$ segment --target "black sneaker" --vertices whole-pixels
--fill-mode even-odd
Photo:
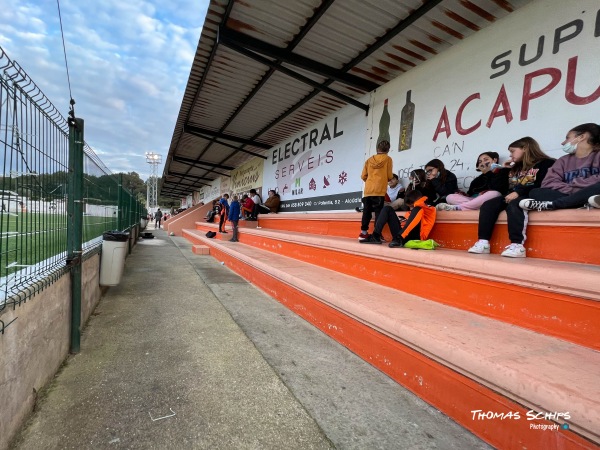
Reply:
[[[361,213],[363,212],[363,209],[359,207],[356,207],[355,210],[356,212]]]
[[[374,234],[370,234],[368,238],[360,241],[358,241],[362,244],[382,244],[381,237]]]
[[[228,234],[228,232],[226,231],[220,231],[220,233],[224,234]]]
[[[389,245],[390,248],[402,248],[403,246],[403,240],[400,238],[396,238],[390,242]]]
[[[524,199],[519,202],[519,206],[524,210],[529,211],[535,211],[533,210],[541,211],[545,211],[554,210],[554,207],[552,201],[539,201],[531,199]]]

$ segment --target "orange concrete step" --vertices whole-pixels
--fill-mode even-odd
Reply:
[[[210,247],[203,245],[202,245],[197,244],[192,246],[192,251],[194,254],[203,255],[209,255],[210,253]]]
[[[471,431],[497,448],[564,449],[595,448],[600,441],[600,353],[591,349],[434,302],[406,293],[244,244],[207,239],[197,233],[193,238],[211,247],[211,254],[273,297]],[[533,427],[556,426],[557,430],[549,433]],[[478,413],[496,415],[497,419],[479,419]]]
[[[526,245],[528,252],[528,258],[538,258],[600,265],[600,209],[586,210],[567,210],[540,212],[528,212],[529,222]],[[274,229],[324,235],[356,238],[360,230],[361,213],[347,213],[299,214],[295,213],[259,215],[259,223],[262,228]],[[477,240],[477,228],[479,211],[439,211],[436,223],[430,236],[446,248],[466,250]],[[497,223],[491,243],[492,253],[501,253],[509,243],[506,221],[506,213],[502,212]],[[390,238],[388,228],[386,237]],[[370,230],[374,229],[372,221]]]
[[[462,251],[439,249],[432,251],[420,251],[405,249],[392,249],[385,245],[364,245],[353,239],[264,229],[248,228],[240,231],[240,242],[368,281],[377,280],[378,284],[546,334],[595,349],[600,350],[600,270],[597,266],[537,259],[513,259],[492,255],[475,255]],[[204,236],[204,230],[184,230],[184,236],[193,242]],[[218,236],[228,241],[230,237]]]

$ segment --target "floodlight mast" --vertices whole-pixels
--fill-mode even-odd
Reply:
[[[151,176],[148,181],[147,194],[147,209],[152,210],[158,206],[158,179],[157,170],[159,165],[162,164],[162,155],[152,152],[145,152],[146,162],[151,165]]]

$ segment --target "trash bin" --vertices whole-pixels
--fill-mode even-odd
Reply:
[[[100,270],[100,285],[105,286],[115,286],[119,284],[121,280],[123,272],[125,259],[128,249],[129,233],[118,231],[108,231],[103,234],[102,252]]]
[[[140,230],[144,230],[147,226],[148,225],[148,221],[147,217],[142,216],[140,219]]]

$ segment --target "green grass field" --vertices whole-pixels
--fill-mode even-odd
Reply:
[[[20,270],[25,266],[34,264],[60,254],[67,250],[67,214],[20,213],[16,215],[1,213],[0,218],[0,278]],[[83,242],[87,242],[102,235],[103,232],[116,228],[116,217],[84,216],[83,221]]]

